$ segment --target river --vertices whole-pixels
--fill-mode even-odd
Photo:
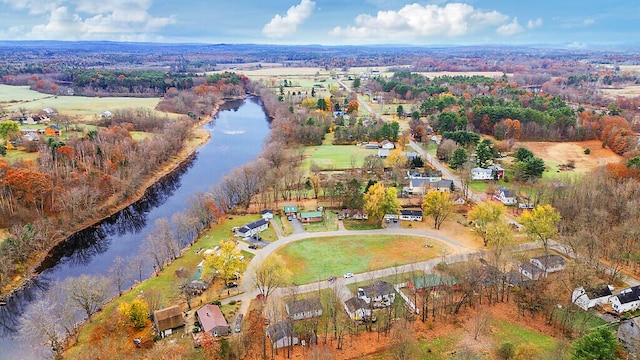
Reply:
[[[72,236],[53,250],[46,262],[41,265],[38,275],[23,288],[6,300],[6,306],[0,306],[0,360],[45,358],[50,352],[45,345],[28,344],[16,334],[22,315],[32,302],[37,299],[55,282],[85,274],[107,275],[114,259],[120,255],[126,262],[143,253],[142,244],[146,236],[153,228],[156,219],[165,218],[170,219],[173,214],[184,211],[191,196],[200,192],[206,192],[223,176],[231,170],[252,160],[260,153],[269,130],[269,122],[259,100],[253,96],[243,100],[231,101],[222,106],[215,119],[202,127],[212,135],[209,141],[200,147],[192,158],[171,174],[167,176],[150,188],[142,199],[98,224]],[[147,262],[146,277],[152,273],[151,264]]]

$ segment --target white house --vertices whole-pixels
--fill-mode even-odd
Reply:
[[[280,321],[268,327],[267,334],[271,341],[273,348],[276,349],[298,344],[299,340],[294,331],[291,322]]]
[[[388,149],[381,148],[379,149],[378,150],[378,157],[383,158],[387,158],[389,156],[390,152],[390,150]]]
[[[495,192],[493,196],[493,197],[501,202],[505,205],[515,205],[517,202],[517,197],[515,191],[514,191],[503,186],[500,186]]]
[[[476,167],[471,169],[471,174],[472,180],[489,180],[500,179],[504,178],[504,169],[498,165],[493,164],[486,168]]]
[[[254,222],[247,224],[243,226],[236,232],[236,236],[240,236],[245,237],[252,236],[261,232],[267,229],[269,224],[264,218],[263,218]]]
[[[417,169],[409,169],[407,172],[407,177],[405,178],[412,179],[421,179],[426,180],[429,182],[437,182],[441,180],[442,180],[442,172],[440,171],[434,170],[423,172],[422,172]]]
[[[361,299],[357,297],[353,297],[344,302],[344,306],[346,311],[352,320],[356,321],[366,319],[371,317],[371,308]]]
[[[604,284],[592,287],[589,286],[585,287],[579,287],[575,289],[572,294],[572,303],[586,311],[590,308],[603,305],[609,302],[609,300],[612,295],[613,286]]]
[[[538,280],[543,273],[543,271],[541,270],[536,266],[529,262],[527,262],[519,265],[518,270],[523,276],[531,280]]]
[[[635,310],[640,308],[640,286],[633,287],[622,290],[619,294],[615,296],[611,296],[609,300],[614,310],[618,313],[622,313]]]
[[[395,147],[394,143],[388,140],[383,140],[381,143],[381,147],[382,149],[386,149],[390,150],[395,148]]]
[[[290,319],[294,320],[298,320],[321,316],[323,312],[322,304],[321,303],[320,298],[311,298],[309,299],[295,300],[285,304],[285,308]]]
[[[266,221],[267,221],[274,218],[274,214],[272,210],[268,209],[264,209],[266,210],[262,210],[261,214],[263,219]]]
[[[400,220],[413,221],[422,221],[423,219],[423,214],[422,210],[401,210],[400,219]]]
[[[543,256],[535,257],[530,259],[530,262],[541,270],[546,273],[551,273],[564,270],[565,268],[565,260],[562,256],[558,255],[547,255]]]
[[[367,305],[373,303],[373,308],[379,308],[391,306],[395,298],[395,290],[391,284],[387,282],[378,280],[371,285],[362,287],[358,289],[358,298],[362,299]]]

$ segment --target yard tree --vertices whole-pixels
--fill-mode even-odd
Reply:
[[[432,191],[424,196],[422,207],[425,215],[430,216],[434,221],[434,228],[439,229],[441,225],[451,213],[453,209],[453,203],[448,192]]]
[[[456,169],[457,169],[462,166],[462,165],[468,161],[468,153],[466,149],[462,148],[457,148],[453,153],[451,158],[450,163],[451,168]]]
[[[358,77],[356,77],[353,82],[352,87],[357,90],[361,85],[361,79]]]
[[[522,161],[520,162],[526,161],[526,159],[534,157],[534,155],[529,149],[522,147],[519,147],[514,155],[515,160],[518,161]]]
[[[8,139],[12,137],[12,135],[18,134],[20,132],[20,128],[18,123],[14,121],[10,120],[0,122],[0,137],[4,139]]]
[[[574,343],[572,358],[574,360],[613,360],[626,358],[622,347],[611,330],[605,327],[600,327],[598,329],[586,334]]]
[[[487,139],[483,139],[477,146],[476,151],[476,156],[477,166],[484,168],[488,166],[493,158],[494,154],[493,144],[492,144],[491,140]]]
[[[494,202],[482,202],[475,206],[468,214],[468,219],[474,223],[474,227],[473,230],[475,234],[483,240],[484,246],[487,246],[489,242],[488,231],[489,233],[490,224],[495,223],[501,220],[505,213],[504,205]]]
[[[548,254],[548,243],[558,234],[558,223],[561,218],[560,214],[550,205],[537,205],[533,210],[525,210],[520,219],[520,224],[524,227],[524,231],[533,241],[540,241],[543,245],[545,250],[545,254]]]
[[[522,174],[524,180],[530,180],[534,181],[542,177],[545,170],[545,164],[542,158],[535,157],[531,157],[522,162]]]
[[[292,274],[283,259],[278,254],[272,254],[259,265],[255,272],[254,280],[254,284],[260,293],[266,298],[271,294],[274,289],[288,285],[291,281]]]
[[[81,275],[78,277],[69,277],[62,285],[66,292],[68,300],[86,313],[87,318],[91,323],[91,316],[97,312],[106,302],[110,296],[109,291],[110,284],[109,280],[105,277],[89,275]]]
[[[400,210],[400,205],[398,201],[396,187],[391,187],[387,188],[380,181],[370,187],[366,194],[364,194],[364,209],[369,218],[370,219],[376,222],[381,223],[386,214],[398,214]]]
[[[357,100],[353,100],[348,103],[346,111],[349,114],[351,114],[358,111],[359,109],[359,103]]]
[[[235,274],[240,274],[246,270],[247,265],[243,258],[240,250],[237,246],[235,241],[229,240],[221,243],[220,246],[220,250],[216,253],[209,255],[205,258],[205,266],[208,271],[217,272],[224,281],[225,283],[229,280],[233,278]]]

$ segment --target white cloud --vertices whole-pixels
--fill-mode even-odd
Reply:
[[[543,22],[541,18],[538,18],[534,20],[529,20],[527,24],[527,28],[529,29],[533,29],[542,26],[542,25]]]
[[[451,3],[441,6],[434,4],[422,5],[415,3],[405,6],[397,11],[379,11],[375,17],[368,14],[361,14],[356,17],[354,26],[341,27],[339,26],[330,31],[330,35],[338,37],[358,38],[393,39],[403,40],[428,37],[458,37],[467,35],[486,28],[500,25],[509,20],[507,16],[496,11],[482,11],[467,4],[457,3]]]
[[[315,6],[315,2],[310,0],[301,0],[300,4],[292,6],[287,11],[286,15],[284,16],[277,14],[271,19],[271,21],[264,26],[262,32],[267,36],[281,38],[295,33],[298,26],[310,17]]]
[[[28,9],[30,13],[47,14],[46,23],[37,24],[16,38],[29,39],[84,40],[148,41],[159,39],[152,33],[162,28],[175,23],[175,17],[157,17],[150,14],[149,10],[152,4],[152,0],[102,0],[97,2],[92,0],[52,0],[45,3],[40,0],[1,0],[5,2],[11,1],[12,6],[19,9]],[[38,7],[46,3],[47,11],[38,12]]]
[[[583,23],[584,26],[589,26],[595,24],[595,19],[591,18],[588,18],[584,20]]]
[[[513,21],[511,23],[505,24],[499,27],[496,31],[497,34],[504,36],[510,36],[518,34],[524,31],[524,29],[518,22],[517,17],[515,17]]]

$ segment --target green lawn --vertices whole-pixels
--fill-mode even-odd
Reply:
[[[337,219],[337,215],[330,211],[324,211],[324,219],[322,222],[318,222],[306,224],[302,224],[307,232],[316,232],[333,231],[337,231],[338,229]]]
[[[293,282],[297,284],[309,283],[332,276],[339,276],[347,272],[352,272],[356,273],[435,258],[439,256],[442,247],[424,248],[425,238],[416,236],[379,235],[381,236],[342,236],[307,239],[291,243],[276,252],[283,258],[294,275]]]
[[[348,169],[352,168],[352,161],[356,162],[354,167],[358,168],[362,166],[365,157],[369,155],[377,155],[377,150],[371,149],[366,149],[362,146],[350,145],[332,145],[333,134],[327,134],[322,146],[310,146],[305,148],[305,158],[302,163],[302,168],[306,174],[310,171],[311,165],[313,162],[323,170],[327,170]]]
[[[379,223],[375,223],[364,220],[359,220],[345,219],[343,220],[343,224],[347,230],[367,230],[380,229],[381,227]]]
[[[541,353],[547,353],[556,350],[556,343],[555,339],[551,337],[526,328],[518,324],[505,321],[492,321],[491,325],[495,331],[493,334],[496,344],[501,344],[507,342],[512,343],[516,349],[520,345],[526,343],[531,343],[539,349]]]

